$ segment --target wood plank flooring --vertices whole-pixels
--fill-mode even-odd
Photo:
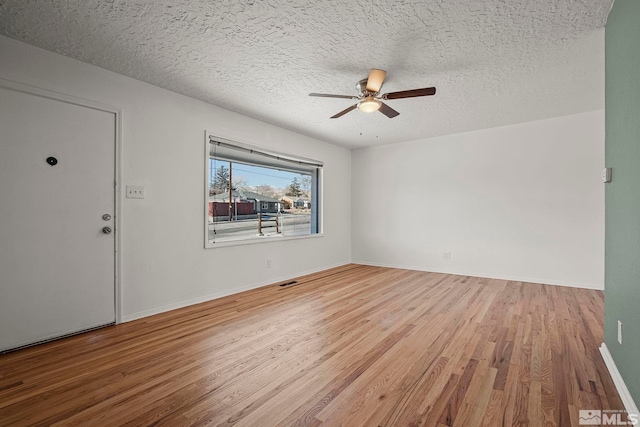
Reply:
[[[209,425],[268,426],[577,426],[579,409],[624,409],[597,348],[603,340],[603,295],[600,291],[357,265],[348,265],[297,279],[298,284],[282,287],[277,284],[0,356],[0,426],[205,426]]]

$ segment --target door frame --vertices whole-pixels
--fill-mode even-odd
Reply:
[[[121,230],[122,218],[122,207],[120,202],[122,194],[122,172],[121,168],[122,160],[122,110],[112,106],[89,100],[52,91],[38,87],[0,78],[0,88],[10,90],[66,103],[109,113],[114,114],[115,118],[115,136],[114,145],[115,153],[114,176],[114,212],[115,216],[114,229],[114,293],[115,323],[118,324],[122,323],[122,299],[121,276],[121,240],[119,230]]]

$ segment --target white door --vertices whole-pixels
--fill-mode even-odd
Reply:
[[[10,349],[112,323],[115,319],[115,239],[114,235],[115,181],[115,139],[116,119],[114,113],[6,89],[0,87],[0,351]]]

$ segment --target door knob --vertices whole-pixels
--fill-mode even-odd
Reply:
[[[102,232],[105,234],[109,234],[113,231],[112,230],[111,228],[107,226],[102,228]]]

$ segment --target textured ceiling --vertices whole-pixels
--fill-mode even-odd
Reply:
[[[311,0],[159,0],[0,0],[0,34],[31,44],[326,141],[353,147],[390,143],[493,127],[604,108],[604,65],[603,28],[613,0]],[[432,97],[387,101],[402,114],[392,120],[379,113],[366,114],[356,110],[336,120],[329,117],[354,103],[348,99],[308,98],[308,92],[356,94],[355,83],[367,76],[369,68],[381,68],[389,71],[382,92],[436,86],[439,92]]]

